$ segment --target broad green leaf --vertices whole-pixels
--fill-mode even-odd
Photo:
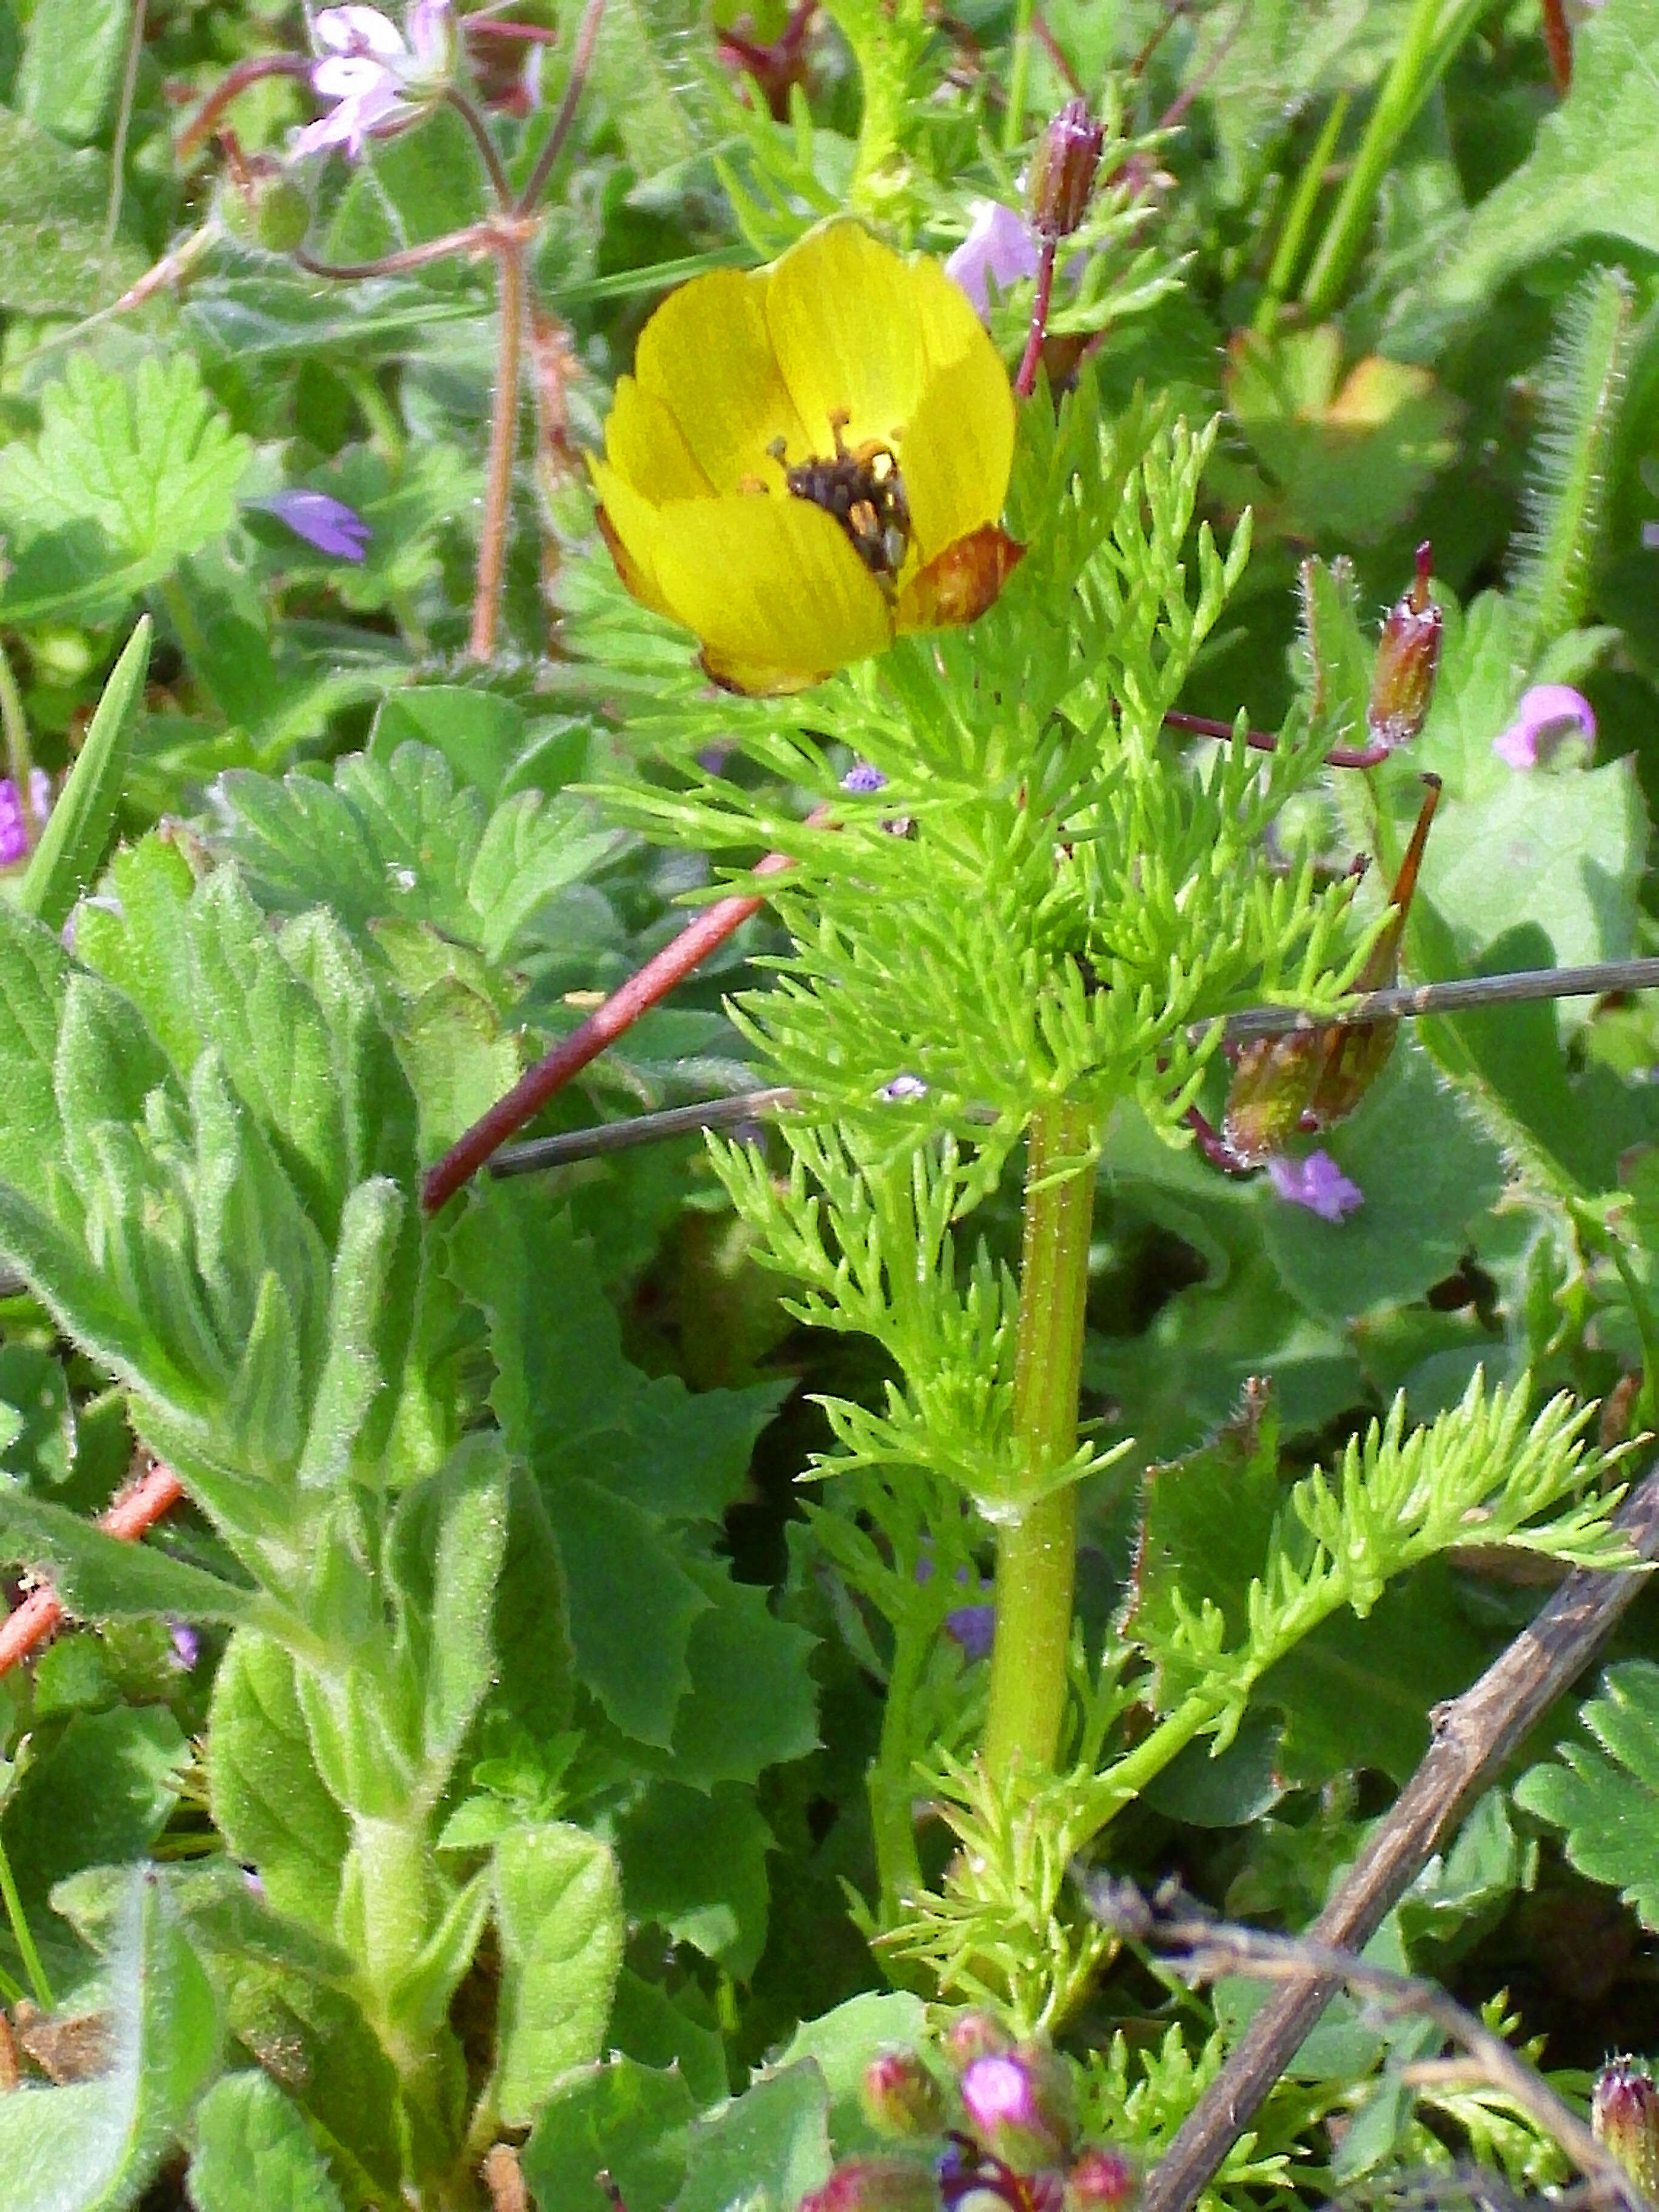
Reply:
[[[132,593],[164,576],[175,561],[228,528],[251,449],[210,399],[191,354],[176,349],[166,362],[149,356],[130,376],[114,376],[85,352],[72,354],[64,375],[43,392],[39,438],[0,447],[0,528],[7,534],[12,569],[0,586],[0,615],[13,623],[46,616],[106,618]]]
[[[562,1565],[546,1510],[536,1484],[521,1465],[509,1468],[505,1551],[495,1587],[491,1642],[495,1673],[488,1710],[503,1712],[539,1742],[550,1742],[569,1725],[575,1692]]]
[[[466,1441],[445,1468],[404,1495],[393,1526],[389,1567],[404,1609],[406,1634],[417,1659],[425,1692],[421,1729],[427,1790],[434,1801],[446,1786],[471,1723],[494,1677],[492,1620],[507,1538],[508,1475],[499,1441],[477,1436]]]
[[[196,2117],[196,2148],[189,2167],[188,2187],[198,2212],[345,2212],[342,2198],[298,2109],[268,2075],[256,2070],[226,2075],[203,2099]]]
[[[1414,296],[1408,294],[1389,336],[1391,351],[1414,350],[1441,340],[1447,328],[1471,319],[1516,270],[1589,235],[1623,240],[1644,252],[1659,252],[1659,182],[1650,155],[1659,130],[1659,77],[1652,61],[1659,48],[1659,0],[1604,0],[1575,31],[1572,84],[1562,105],[1542,114],[1530,158],[1474,209],[1451,252]]]
[[[1558,1746],[1556,1758],[1530,1769],[1515,1789],[1516,1804],[1560,1832],[1570,1863],[1589,1879],[1617,1888],[1648,1929],[1659,1929],[1659,1666],[1642,1659],[1611,1665],[1604,1674],[1600,1693],[1583,1705],[1579,1717],[1591,1741],[1569,1740]]]
[[[328,229],[325,252],[329,258],[349,262],[377,258],[442,235],[480,220],[485,211],[485,187],[475,148],[459,115],[441,107],[398,137],[365,145]]]
[[[793,2212],[803,2196],[825,2180],[830,2162],[827,2124],[828,2089],[816,2061],[805,2059],[761,2078],[746,2094],[695,2125],[691,2135],[686,2184],[672,2203],[672,2212],[729,2212],[740,2203],[746,2212]]]
[[[56,933],[23,916],[11,902],[0,899],[0,1180],[40,1194],[43,1174],[63,1158],[63,1135],[57,1103],[54,1069],[70,960]]]
[[[927,2032],[927,2009],[920,1997],[909,1991],[861,1991],[817,2018],[800,2024],[783,2051],[778,2063],[786,2067],[809,2059],[819,2068],[830,2096],[831,2138],[839,2142],[844,2134],[862,2133],[861,2087],[867,2063],[881,2051],[915,2046],[925,2040]]]
[[[495,1918],[503,1960],[495,2099],[502,2119],[511,2126],[532,2120],[561,2075],[592,2061],[602,2045],[626,1933],[617,1864],[607,1847],[580,1829],[562,1824],[519,1830],[501,1839],[495,1852]]]
[[[695,2112],[692,2096],[678,2067],[658,2072],[620,2054],[568,2078],[545,2103],[521,2157],[521,2170],[541,2205],[559,2207],[559,2212],[606,2212],[611,2202],[593,2178],[602,2168],[610,2172],[629,2206],[667,2205],[684,2179],[685,2132]]]
[[[0,1487],[0,1557],[46,1571],[70,1612],[94,1622],[123,1618],[177,1617],[196,1621],[237,1621],[248,1612],[251,1593],[145,1543],[124,1542],[64,1508],[8,1484]]]
[[[722,2100],[730,2091],[725,2042],[714,2021],[714,2009],[694,1984],[684,1984],[672,1995],[660,1983],[649,1981],[624,1966],[618,1977],[607,2039],[611,2045],[653,2069],[672,2067],[683,2074],[696,2105],[701,2109]]]
[[[72,145],[85,145],[98,137],[107,118],[120,79],[131,18],[133,0],[40,0],[28,19],[16,90],[16,106],[29,121]]]
[[[112,2064],[94,2080],[0,2098],[0,2172],[4,2172],[7,2212],[124,2212],[137,2200],[185,2125],[191,2105],[218,2057],[219,2026],[211,1990],[172,1914],[161,1884],[147,1871],[135,1871],[130,1881],[108,1967],[106,1996],[112,2025]]]
[[[815,1691],[808,1662],[816,1641],[810,1633],[775,1616],[763,1588],[732,1581],[724,1567],[699,1563],[691,1573],[709,1601],[708,1608],[691,1623],[686,1653],[692,1688],[674,1717],[672,1768],[677,1778],[703,1790],[724,1782],[753,1783],[767,1766],[804,1756],[817,1746]]]
[[[233,1638],[216,1676],[209,1741],[210,1796],[215,1821],[230,1851],[255,1868],[275,1908],[320,1934],[332,1934],[349,1835],[345,1817],[317,1771],[295,1682],[293,1662],[284,1650],[269,1638],[243,1630]]]
[[[653,1784],[623,1814],[614,1838],[630,1918],[653,1920],[678,1942],[688,1942],[743,1982],[750,1978],[765,1943],[768,1901],[767,1855],[774,1840],[750,1790],[727,1784],[706,1796],[674,1780]]]
[[[0,1462],[8,1473],[34,1491],[61,1486],[68,1480],[76,1456],[76,1416],[62,1362],[42,1348],[15,1341],[0,1346],[0,1405],[7,1417],[0,1425],[9,1431],[0,1449]]]
[[[368,746],[370,757],[388,764],[405,744],[412,742],[438,750],[447,761],[459,785],[476,790],[494,805],[525,747],[526,720],[523,709],[514,702],[491,692],[445,685],[412,685],[390,696],[377,713]]]
[[[147,258],[129,237],[119,235],[106,249],[104,234],[110,191],[110,164],[106,155],[94,149],[75,150],[19,113],[0,106],[0,307],[19,315],[52,317],[86,314],[117,296],[143,273]]]
[[[179,990],[179,978],[187,972],[189,936],[187,917],[195,878],[179,844],[154,832],[114,855],[107,874],[115,904],[88,904],[76,917],[76,958],[111,981],[139,1007],[153,1036],[162,1045],[181,1075],[191,1069],[202,1048],[203,1036],[187,992]]]

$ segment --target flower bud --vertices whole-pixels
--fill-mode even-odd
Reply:
[[[293,176],[263,161],[246,161],[217,193],[216,210],[228,231],[240,240],[273,254],[288,254],[302,244],[312,223],[313,211],[308,196]]]
[[[1066,2178],[1065,2212],[1127,2212],[1138,2198],[1140,2183],[1139,2166],[1129,2154],[1115,2148],[1100,2146],[1086,2149],[1073,2164]]]
[[[1374,665],[1366,720],[1372,743],[1393,749],[1414,738],[1422,730],[1431,703],[1442,643],[1442,614],[1429,592],[1432,550],[1426,541],[1417,549],[1415,580],[1410,590],[1396,602],[1384,622]]]
[[[1011,2039],[993,2016],[982,2011],[970,2010],[956,2014],[945,2030],[943,2038],[944,2056],[959,2075],[981,2056],[1002,2053],[1010,2048]]]
[[[1073,98],[1055,116],[1035,149],[1026,186],[1033,227],[1042,237],[1053,240],[1073,234],[1082,223],[1097,176],[1104,141],[1104,126],[1091,117],[1085,101]]]
[[[974,2060],[963,2075],[960,2087],[963,2108],[977,2136],[996,2157],[1024,2170],[1062,2161],[1070,2151],[1074,2125],[1071,2078],[1064,2062],[1047,2049],[1027,2045],[1010,2052],[986,2055]]]
[[[938,2133],[945,2124],[944,2100],[935,2078],[921,2058],[909,2051],[894,2050],[879,2053],[865,2069],[860,2083],[860,2102],[869,2124],[879,2133],[902,2139]]]
[[[802,2199],[798,2212],[937,2212],[938,2202],[933,2175],[927,2166],[893,2157],[866,2156],[840,2161],[823,2185]]]
[[[1592,2094],[1591,2120],[1594,2135],[1618,2160],[1644,2193],[1650,2197],[1659,2193],[1659,2089],[1646,2072],[1629,2060],[1611,2061],[1597,2076]]]

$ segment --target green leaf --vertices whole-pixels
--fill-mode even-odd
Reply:
[[[1649,1929],[1659,1929],[1659,1667],[1644,1659],[1612,1665],[1604,1672],[1600,1695],[1585,1702],[1578,1716],[1591,1741],[1571,1740],[1558,1746],[1556,1759],[1532,1767],[1516,1787],[1515,1802],[1560,1832],[1570,1863],[1589,1879],[1617,1887]]]
[[[51,928],[61,928],[76,899],[91,886],[110,838],[125,775],[136,713],[142,708],[143,681],[148,670],[152,625],[148,615],[141,619],[108,678],[72,771],[53,809],[21,881],[18,904]]]
[[[626,1935],[618,1869],[608,1847],[578,1828],[562,1824],[519,1829],[501,1840],[494,1854],[496,1923],[503,1958],[495,2101],[505,2124],[521,2126],[533,2118],[560,2075],[595,2058],[602,2045]]]
[[[149,1029],[181,1074],[189,1073],[203,1048],[204,1038],[188,992],[179,990],[179,978],[189,971],[188,909],[196,879],[179,843],[154,833],[113,855],[107,875],[115,902],[89,904],[76,916],[76,957],[114,983],[141,1011]]]
[[[686,1653],[691,1690],[674,1717],[672,1768],[677,1778],[702,1790],[726,1781],[751,1783],[770,1765],[802,1757],[817,1747],[816,1696],[808,1660],[817,1641],[809,1632],[774,1615],[763,1588],[732,1582],[724,1568],[697,1564],[691,1576],[709,1601],[708,1609],[690,1623]]]
[[[80,316],[94,311],[120,294],[143,273],[148,258],[130,239],[119,236],[106,248],[104,231],[110,194],[111,166],[106,155],[94,149],[75,150],[19,113],[0,106],[0,309],[27,317]]]
[[[214,1820],[232,1854],[254,1866],[275,1908],[320,1934],[332,1934],[349,1835],[346,1818],[317,1771],[295,1685],[293,1662],[283,1649],[268,1638],[244,1630],[234,1637],[216,1675],[209,1738],[209,1783]]]
[[[99,136],[107,118],[121,75],[132,14],[131,0],[40,0],[29,17],[16,87],[15,106],[29,121],[73,145],[84,145]]]
[[[442,235],[478,221],[485,213],[484,188],[476,150],[465,126],[453,112],[441,107],[395,137],[365,145],[328,229],[325,252],[329,259],[350,262],[374,258]]]
[[[507,778],[525,746],[526,717],[520,705],[495,693],[447,685],[411,686],[388,696],[376,714],[368,749],[371,758],[389,764],[405,744],[412,743],[440,751],[459,786],[477,791],[492,805],[501,797]]]
[[[824,2181],[831,2164],[827,2124],[828,2094],[824,2078],[816,2063],[809,2058],[766,2076],[717,2114],[696,2124],[691,2136],[687,2181],[672,2204],[672,2212],[729,2212],[740,2203],[745,2212],[791,2212],[805,2193]]]
[[[1605,0],[1575,30],[1572,84],[1562,105],[1543,114],[1530,157],[1477,206],[1462,227],[1455,248],[1414,296],[1408,294],[1389,332],[1390,351],[1419,350],[1443,342],[1446,331],[1476,315],[1510,275],[1564,246],[1591,235],[1621,240],[1648,253],[1659,252],[1659,185],[1650,153],[1659,132],[1659,81],[1651,61],[1659,46],[1659,0]]]
[[[562,1564],[544,1503],[533,1480],[516,1463],[509,1469],[505,1553],[495,1593],[495,1610],[490,1638],[496,1672],[489,1710],[503,1712],[539,1743],[550,1742],[568,1727],[574,1699],[574,1677]]]
[[[197,2147],[189,2168],[188,2187],[198,2212],[344,2212],[343,2201],[299,2110],[267,2075],[251,2070],[228,2075],[216,2083],[199,2106],[196,2119]]]
[[[9,1417],[0,1425],[10,1431],[0,1450],[6,1471],[32,1488],[61,1486],[69,1479],[76,1457],[76,1416],[62,1362],[42,1348],[15,1342],[0,1346],[0,1405]]]
[[[109,1963],[106,1997],[112,2024],[112,2064],[93,2081],[0,2098],[0,2171],[5,2172],[7,2212],[124,2212],[140,2197],[185,2124],[191,2103],[218,2055],[219,2027],[211,1990],[178,1926],[160,1883],[149,1872],[135,1871],[128,1887]]]
[[[508,1472],[497,1439],[480,1436],[467,1439],[442,1470],[404,1495],[392,1534],[391,1569],[425,1689],[422,1734],[427,1790],[434,1800],[444,1790],[474,1715],[495,1675],[491,1620],[507,1537]]]
[[[0,1180],[39,1193],[43,1175],[63,1158],[64,1140],[56,1095],[55,1073],[58,1036],[70,963],[58,934],[21,915],[11,902],[0,899]]]
[[[837,2141],[861,2123],[861,2089],[864,2073],[871,2059],[883,2051],[913,2046],[924,2040],[927,2033],[927,2009],[921,1998],[909,1991],[861,1991],[816,2019],[801,2023],[785,2048],[779,2063],[787,2067],[808,2059],[817,2065],[830,2094],[831,2135]]]
[[[220,1577],[173,1557],[150,1544],[124,1541],[99,1528],[72,1511],[8,1485],[0,1487],[0,1558],[45,1571],[70,1612],[89,1621],[174,1616],[195,1621],[238,1621],[248,1613],[252,1594]]]
[[[702,2108],[724,2099],[730,2088],[725,2041],[714,2021],[713,2009],[693,1982],[671,1993],[659,1982],[649,1981],[624,1966],[619,1976],[607,2036],[612,2045],[646,2064],[657,2068],[672,2067],[683,2074],[695,2103]]]
[[[131,376],[112,375],[85,351],[71,355],[64,375],[43,391],[40,436],[0,447],[0,528],[7,534],[11,569],[0,587],[0,617],[15,623],[52,616],[90,620],[108,618],[133,593],[165,576],[176,560],[219,535],[234,520],[235,495],[252,450],[210,399],[191,353],[179,349],[165,362],[146,356]]]
[[[694,2112],[693,2098],[678,2068],[656,2071],[620,2055],[568,2078],[545,2103],[521,2156],[521,2170],[541,2205],[559,2207],[559,2212],[606,2212],[611,2202],[593,2178],[602,2169],[610,2171],[626,2205],[642,2208],[669,2203],[684,2178],[684,2136]]]
[[[615,1838],[630,1919],[655,1921],[674,1941],[688,1942],[744,1982],[750,1977],[765,1945],[768,1902],[767,1856],[774,1840],[750,1790],[725,1784],[706,1796],[677,1781],[653,1784],[622,1816]]]

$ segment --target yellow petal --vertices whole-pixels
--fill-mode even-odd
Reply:
[[[612,406],[605,425],[605,456],[614,469],[634,489],[658,505],[666,499],[708,495],[715,488],[689,448],[672,410],[660,398],[641,388],[632,376],[618,380]]]
[[[842,665],[884,650],[893,635],[887,602],[838,526],[821,510],[800,500],[761,495],[738,495],[719,499],[670,503],[659,513],[652,547],[655,579],[672,614],[703,640],[711,668],[768,671],[780,680],[767,690],[817,681]]]
[[[981,343],[931,376],[897,451],[912,525],[912,550],[924,567],[951,544],[999,520],[1006,493],[1015,441],[1015,405],[1006,371],[994,346],[975,319],[973,329]]]
[[[878,241],[855,221],[841,218],[810,233],[772,266],[766,296],[766,316],[776,358],[806,431],[808,444],[788,447],[791,462],[833,453],[832,416],[846,414],[845,439],[851,447],[873,439],[897,448],[897,442],[921,395],[927,364],[923,311],[932,301],[931,287],[916,284],[917,268]]]
[[[590,455],[588,465],[600,503],[598,522],[623,583],[636,599],[656,612],[673,618],[673,611],[664,596],[656,579],[654,550],[659,511],[613,468]]]
[[[913,306],[930,371],[938,371],[971,354],[982,354],[1000,362],[995,349],[962,287],[948,276],[942,263],[923,257],[910,265]],[[1006,390],[1008,380],[1004,370],[1001,379]]]
[[[691,281],[668,296],[647,323],[636,350],[635,377],[641,388],[668,408],[687,447],[716,493],[737,492],[746,477],[758,477],[781,489],[776,464],[768,459],[767,447],[781,436],[793,458],[805,449],[806,434],[775,359],[765,311],[768,275],[718,270]]]

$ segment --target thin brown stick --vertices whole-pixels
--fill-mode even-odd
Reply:
[[[174,157],[182,164],[206,142],[221,114],[240,94],[260,81],[276,76],[307,78],[313,64],[304,57],[287,53],[255,56],[235,65],[205,99],[201,107],[174,139]]]
[[[495,651],[516,454],[526,291],[524,246],[520,240],[502,235],[497,240],[499,352],[484,510],[480,538],[468,654],[474,661],[489,662]]]
[[[122,1540],[136,1541],[185,1495],[182,1484],[170,1468],[158,1462],[142,1478],[125,1491],[99,1519],[99,1528]],[[0,1623],[0,1677],[27,1658],[64,1619],[64,1607],[50,1587],[40,1586]]]
[[[534,210],[573,125],[596,45],[606,0],[588,0],[578,31],[564,94],[550,137],[517,203],[518,213],[526,216]]]
[[[1565,97],[1571,88],[1573,60],[1572,33],[1565,16],[1565,0],[1541,0],[1543,29],[1549,62],[1558,95]]]
[[[1432,1713],[1433,1738],[1425,1758],[1310,1933],[1315,1944],[1360,1951],[1445,1837],[1461,1813],[1557,1698],[1587,1666],[1605,1638],[1646,1582],[1639,1573],[1578,1569],[1567,1577],[1550,1601],[1468,1691]],[[1338,1984],[1323,1976],[1299,1981],[1272,1997],[1256,2015],[1145,2184],[1139,2212],[1188,2212],[1327,2006]],[[1650,1472],[1616,1516],[1616,1524],[1644,1561],[1659,1554],[1659,1471]]]
[[[319,261],[301,248],[293,256],[297,265],[309,274],[334,281],[360,282],[400,274],[457,254],[479,255],[501,246],[501,233],[498,226],[485,220],[419,245],[394,252],[369,262],[342,264]]]
[[[1463,2063],[1432,2062],[1405,2069],[1405,2077],[1419,2087],[1480,2086],[1504,2094],[1573,2160],[1599,2203],[1622,2205],[1631,2212],[1652,2212],[1647,2200],[1621,2164],[1521,2054],[1432,1982],[1371,1966],[1351,1949],[1215,1921],[1189,1911],[1158,1912],[1154,1905],[1153,1941],[1180,1947],[1172,1962],[1182,1974],[1204,1983],[1236,1974],[1286,1985],[1292,1992],[1324,1980],[1345,1984],[1386,2021],[1417,2014],[1428,2019],[1468,2054]]]

